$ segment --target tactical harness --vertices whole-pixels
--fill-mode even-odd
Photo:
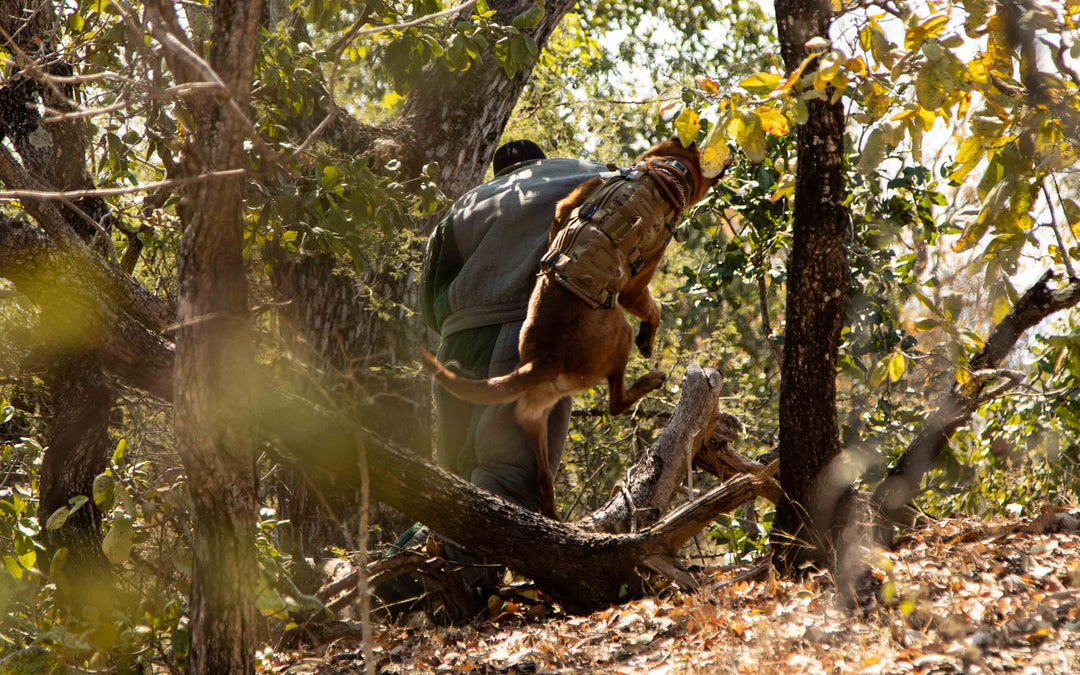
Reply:
[[[670,241],[696,188],[695,175],[682,158],[662,157],[643,162],[631,169],[619,169],[616,174],[607,177],[570,216],[567,225],[559,231],[540,264],[540,272],[561,285],[594,308],[613,309],[618,295],[654,255]]]

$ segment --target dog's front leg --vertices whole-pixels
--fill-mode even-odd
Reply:
[[[648,285],[660,261],[660,255],[654,260],[647,264],[638,275],[634,277],[624,290],[619,294],[619,304],[630,313],[641,320],[638,332],[634,342],[644,357],[648,358],[652,356],[656,333],[660,320],[660,312],[659,307],[649,292]]]

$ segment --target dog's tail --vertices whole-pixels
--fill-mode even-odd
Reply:
[[[487,379],[471,379],[455,374],[440,363],[435,356],[426,350],[422,350],[423,367],[433,375],[440,385],[455,396],[463,400],[479,404],[494,404],[515,401],[527,389],[546,380],[546,374],[531,363],[523,364],[509,374]]]

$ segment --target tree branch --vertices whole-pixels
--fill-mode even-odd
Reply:
[[[994,327],[981,352],[971,359],[969,367],[976,373],[967,384],[954,386],[944,397],[938,409],[927,418],[918,434],[894,465],[871,497],[871,506],[877,522],[876,538],[885,545],[891,541],[893,524],[904,524],[910,511],[908,506],[918,492],[923,476],[931,467],[956,431],[966,424],[976,409],[988,400],[988,393],[998,395],[1011,387],[1016,377],[996,370],[1024,332],[1055,312],[1074,306],[1080,301],[1080,280],[1074,279],[1060,289],[1049,289],[1049,282],[1054,274],[1049,270],[1032,287],[1027,290],[1000,323]],[[1010,381],[995,387],[991,392],[984,392],[991,380],[987,373],[1008,377]]]

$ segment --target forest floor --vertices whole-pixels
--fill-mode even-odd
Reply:
[[[497,616],[460,627],[376,625],[375,651],[379,673],[748,673],[763,675],[771,673],[1080,673],[1080,514],[1062,509],[1047,509],[1039,517],[1023,522],[940,520],[905,537],[894,549],[872,555],[873,572],[882,582],[882,602],[862,617],[841,608],[830,580],[824,575],[791,582],[764,575],[757,581],[730,582],[731,571],[709,578],[707,589],[640,600],[583,617],[567,616],[548,605],[504,604]],[[318,650],[267,653],[260,670],[267,673],[363,673],[360,643],[341,641]]]

